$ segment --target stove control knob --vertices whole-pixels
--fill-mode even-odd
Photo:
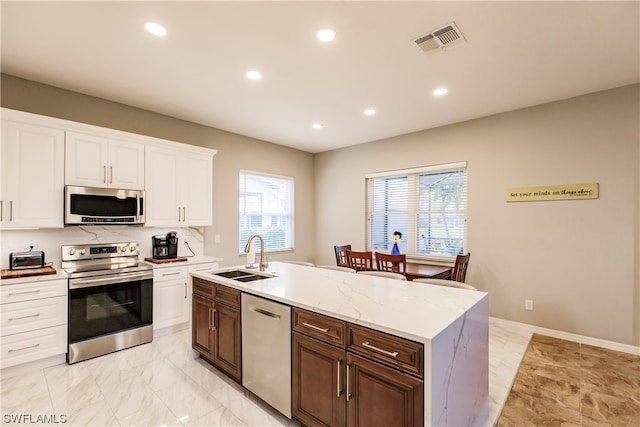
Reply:
[[[129,249],[131,252],[135,252],[137,250],[137,246],[133,244],[132,243],[129,247]]]
[[[122,251],[123,253],[126,252],[127,248],[127,246],[123,245],[119,248],[121,253]]]
[[[79,252],[80,255],[84,255],[86,252],[86,250],[84,249],[80,249]]]
[[[72,256],[74,255],[76,251],[75,252],[75,248],[69,248],[68,250],[68,254]]]

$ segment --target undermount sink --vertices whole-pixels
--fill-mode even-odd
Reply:
[[[266,279],[273,277],[272,275],[264,274],[242,270],[233,270],[229,271],[224,271],[212,274],[241,282],[250,282],[250,281]]]

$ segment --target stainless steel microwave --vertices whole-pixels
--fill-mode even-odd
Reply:
[[[144,224],[145,220],[145,213],[144,208],[145,194],[144,190],[131,190],[70,186],[65,186],[65,224],[70,225],[121,225]]]

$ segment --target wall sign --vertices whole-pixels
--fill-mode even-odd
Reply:
[[[584,184],[574,184],[528,187],[508,188],[506,194],[506,202],[512,202],[539,201],[564,200],[573,200],[596,199],[599,197],[599,183],[586,183]]]

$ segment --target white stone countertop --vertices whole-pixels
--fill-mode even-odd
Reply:
[[[271,262],[265,273],[276,276],[270,278],[243,283],[212,274],[212,273],[240,269],[244,266],[227,267],[207,272],[191,273],[196,277],[226,285],[248,293],[350,322],[420,342],[427,343],[479,302],[488,297],[488,293],[372,276],[279,262]],[[260,273],[256,269],[247,271]]]
[[[143,260],[144,263],[151,265],[154,269],[159,268],[164,268],[173,267],[190,266],[209,263],[221,262],[222,258],[203,256],[196,256],[194,257],[185,257],[188,259],[185,261],[173,262],[159,263],[155,263]]]

